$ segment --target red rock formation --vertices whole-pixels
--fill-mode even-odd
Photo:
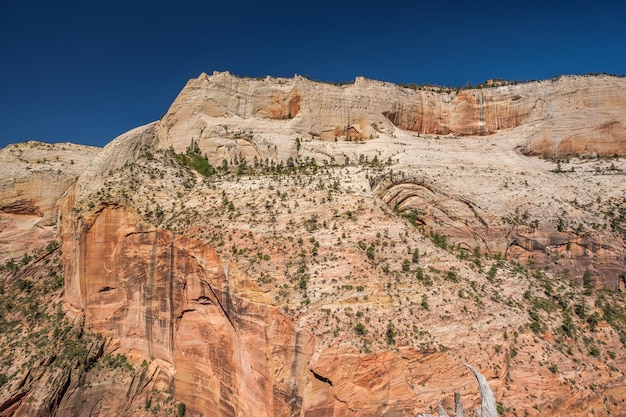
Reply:
[[[221,416],[249,415],[272,416],[303,415],[370,416],[392,411],[413,414],[438,395],[437,390],[419,392],[420,401],[416,402],[417,393],[413,387],[420,381],[435,384],[458,383],[458,366],[448,355],[422,352],[411,348],[363,355],[350,346],[319,349],[312,334],[305,328],[298,328],[292,320],[266,302],[258,303],[250,300],[263,296],[255,285],[232,264],[225,265],[212,249],[194,240],[142,224],[135,214],[121,207],[105,205],[82,216],[66,209],[74,205],[71,193],[66,197],[61,231],[65,243],[63,254],[66,267],[66,300],[76,309],[84,312],[85,328],[102,335],[109,341],[107,350],[160,364],[149,380],[152,389],[169,391],[192,412],[205,413],[209,410]],[[130,406],[141,402],[145,392],[138,391]],[[78,399],[68,399],[64,409],[73,409]],[[469,387],[472,381],[468,378],[459,383],[461,387]]]
[[[142,225],[134,215],[120,208],[104,207],[89,220],[66,216],[63,223],[64,239],[68,243],[64,251],[66,270],[66,299],[74,308],[84,310],[85,327],[113,341],[113,350],[139,358],[148,358],[164,365],[155,385],[155,389],[168,389],[191,410],[212,410],[220,416],[252,415],[287,415],[301,406],[304,381],[307,377],[306,364],[312,348],[312,337],[306,330],[299,330],[274,307],[249,301],[240,294],[257,291],[256,287],[232,265],[223,264],[212,249],[190,239]]]
[[[576,268],[598,268],[606,278],[617,274],[625,247],[607,231],[584,237],[546,222],[540,227],[502,220],[510,200],[493,198],[480,207],[462,184],[450,191],[443,185],[455,175],[449,171],[436,187],[428,181],[384,181],[367,188],[368,170],[381,164],[348,164],[355,151],[390,160],[431,146],[395,126],[421,133],[483,135],[516,126],[529,134],[525,152],[548,156],[581,147],[582,137],[599,129],[611,140],[596,140],[584,152],[603,152],[620,146],[622,103],[617,88],[624,80],[607,77],[573,77],[537,83],[453,92],[417,91],[359,78],[354,85],[338,87],[300,78],[251,80],[216,74],[190,81],[163,120],[125,133],[99,153],[65,194],[59,211],[65,279],[65,317],[73,318],[72,332],[102,336],[86,345],[84,357],[59,371],[40,359],[33,371],[19,371],[0,392],[0,415],[148,415],[157,412],[149,406],[159,395],[171,407],[170,395],[185,404],[188,415],[337,416],[413,415],[430,409],[443,396],[446,409],[453,405],[445,390],[457,388],[467,405],[476,405],[475,383],[463,363],[475,363],[488,379],[497,400],[521,414],[564,416],[623,412],[624,378],[620,323],[609,323],[612,304],[592,297],[542,271],[521,272],[512,265],[481,257],[481,267],[433,245],[398,215],[415,211],[409,219],[472,251],[475,246],[534,264],[570,261]],[[180,162],[167,147],[183,153],[193,137],[211,161],[243,156],[283,161],[315,150],[327,160],[347,158],[345,166],[312,164],[290,174],[261,173],[205,178]],[[1,204],[20,213],[4,215],[38,217],[32,207],[48,210],[34,191],[20,196],[8,191]],[[577,132],[585,135],[564,143],[562,134],[585,119],[575,112],[567,117],[567,104],[598,115],[597,120]],[[122,353],[133,365],[132,371],[97,368],[103,357]],[[334,144],[334,137],[348,134],[363,139],[383,135],[379,142]],[[415,169],[421,159],[396,160],[400,169]],[[18,275],[34,281],[46,271],[42,268]],[[511,151],[505,155],[511,165],[525,157]],[[497,277],[487,277],[483,266],[498,267]],[[387,333],[394,322],[402,337]],[[444,151],[461,145],[450,138]],[[198,240],[181,234],[199,230]],[[516,169],[509,167],[506,175],[518,179]],[[164,218],[151,216],[158,204]],[[1,271],[3,283],[16,277]],[[473,159],[465,167],[480,172]],[[305,276],[291,274],[301,265]],[[549,171],[542,165],[533,173]]]

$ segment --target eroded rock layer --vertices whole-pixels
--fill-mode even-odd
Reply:
[[[222,416],[253,415],[288,415],[291,408],[299,408],[302,401],[303,378],[308,376],[304,362],[311,355],[311,336],[306,329],[296,330],[292,322],[274,307],[249,301],[243,294],[259,289],[236,269],[236,265],[224,264],[212,249],[183,236],[141,225],[136,217],[120,208],[106,207],[94,214],[93,222],[64,223],[66,277],[66,297],[71,306],[85,311],[85,324],[90,330],[115,341],[114,348],[131,356],[153,360],[165,365],[154,388],[168,390],[192,410],[210,410]]]
[[[417,225],[441,235],[446,240],[446,244],[459,245],[469,253],[475,250],[483,251],[525,264],[531,264],[544,268],[551,268],[566,259],[564,268],[575,276],[582,277],[585,271],[593,270],[597,274],[599,286],[616,290],[624,287],[624,261],[626,254],[624,239],[613,231],[602,230],[598,228],[592,233],[575,230],[567,230],[557,222],[553,225],[540,227],[540,222],[537,217],[533,220],[528,212],[515,214],[501,219],[461,195],[449,195],[421,181],[412,179],[402,179],[394,181],[383,178],[373,182],[376,194],[391,207],[405,213]]]
[[[352,85],[334,87],[301,78],[250,80],[217,73],[190,80],[163,119],[123,134],[101,150],[30,143],[3,150],[5,177],[0,195],[4,266],[0,264],[0,348],[4,353],[0,361],[0,416],[116,416],[120,415],[315,416],[355,417],[433,413],[439,400],[450,415],[454,389],[469,409],[481,404],[468,363],[484,375],[504,415],[553,416],[620,415],[626,413],[626,315],[623,297],[626,224],[624,158],[572,158],[551,162],[531,156],[622,154],[623,79],[614,77],[563,77],[548,81],[460,91],[415,90],[360,78]],[[47,177],[57,185],[46,188]]]
[[[298,132],[328,140],[339,138],[369,138],[382,133],[393,131],[393,126],[420,134],[453,135],[489,135],[501,130],[527,125],[533,128],[520,148],[525,154],[547,157],[561,157],[565,155],[623,155],[626,151],[626,132],[624,124],[626,117],[626,79],[608,76],[574,76],[536,82],[462,90],[413,89],[358,77],[353,84],[338,86],[315,82],[299,76],[289,79],[244,79],[225,73],[216,73],[211,76],[204,74],[188,83],[171,107],[162,124],[167,134],[166,146],[173,144],[178,151],[182,149],[176,140],[194,138],[207,139],[215,136],[215,132],[208,128],[203,118],[218,117],[239,117],[245,119],[284,119]]]

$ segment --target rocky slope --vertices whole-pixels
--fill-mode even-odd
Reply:
[[[600,154],[623,153],[619,127],[623,120],[622,79],[613,77],[568,77],[528,84],[459,91],[414,90],[360,78],[350,86],[321,85],[302,78],[251,80],[218,73],[190,80],[163,119],[120,136],[102,150],[68,148],[65,155],[76,162],[58,167],[69,179],[55,191],[32,189],[27,207],[45,207],[19,214],[40,217],[58,208],[58,222],[50,221],[49,234],[20,244],[33,228],[15,234],[16,246],[5,249],[2,283],[0,345],[16,353],[0,362],[0,415],[249,415],[338,416],[413,415],[434,410],[438,399],[450,411],[455,388],[469,408],[480,403],[468,362],[484,374],[504,415],[543,416],[626,415],[626,320],[623,295],[625,159],[596,157]],[[571,140],[579,156],[552,162],[530,156],[569,153],[567,132],[584,132],[585,140]],[[17,199],[6,184],[3,220],[10,224]],[[609,136],[595,136],[601,124],[611,121],[615,127]]]

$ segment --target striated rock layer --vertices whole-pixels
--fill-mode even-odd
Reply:
[[[166,145],[181,151],[180,139],[207,139],[214,135],[214,131],[207,129],[206,118],[219,117],[238,117],[244,119],[285,119],[288,125],[302,135],[310,135],[327,140],[346,137],[369,138],[381,133],[393,132],[393,126],[420,134],[453,135],[490,135],[498,131],[524,125],[533,127],[520,148],[525,154],[547,157],[561,157],[565,155],[624,155],[626,151],[626,79],[609,76],[572,76],[537,82],[462,90],[411,89],[384,82],[357,77],[353,84],[338,86],[315,82],[299,76],[289,79],[247,79],[217,72],[210,76],[204,74],[188,82],[161,123],[166,133]],[[256,149],[262,159],[266,156],[263,150]]]
[[[525,155],[558,158],[566,156],[592,157],[625,155],[626,136],[623,125],[626,115],[626,79],[613,76],[565,76],[543,81],[461,90],[426,88],[417,90],[358,77],[353,84],[339,86],[311,81],[303,77],[251,79],[216,72],[210,76],[203,74],[187,83],[163,119],[146,130],[153,133],[157,147],[183,152],[192,141],[197,141],[203,154],[216,166],[244,159],[251,163],[309,156],[335,161],[360,157],[356,149],[342,146],[340,152],[324,146],[302,147],[292,139],[336,141],[402,137],[413,131],[429,142],[435,135],[462,136],[459,143],[471,143],[471,135],[493,139],[491,143]],[[511,221],[523,204],[516,198],[501,198],[498,209],[475,201],[462,189],[445,191],[449,184],[416,198],[407,199],[400,209],[418,209],[430,214],[422,217],[424,226],[448,237],[451,243],[464,245],[469,250],[476,248],[494,255],[499,253],[506,258],[545,267],[557,264],[564,258],[568,264],[558,268],[580,277],[590,269],[599,285],[613,289],[626,285],[622,261],[626,255],[623,233],[610,233],[594,228],[593,233],[580,231],[575,224],[565,230],[556,230],[555,223],[566,217],[560,210],[561,202],[553,204],[547,211],[536,209],[535,218],[520,222]],[[461,154],[446,161],[431,162],[442,155],[401,157],[400,170],[417,160],[429,166],[446,162],[452,166],[466,166]],[[590,220],[585,213],[576,213],[572,222],[602,224],[601,219]],[[406,154],[406,149],[392,147],[382,152],[390,156]],[[524,161],[507,156],[505,163],[519,164],[519,171],[526,169]],[[501,163],[490,156],[478,164]],[[387,193],[383,200],[390,202],[394,193]],[[382,150],[377,144],[373,146],[379,154]],[[422,148],[408,152],[425,152]],[[431,176],[426,182],[434,185]]]
[[[54,227],[57,221],[59,200],[63,194],[75,181],[77,176],[82,173],[100,149],[67,143],[53,144],[32,141],[20,144],[10,145],[0,151],[0,262],[19,257],[39,246],[41,242],[47,242],[55,238]]]
[[[156,375],[155,388],[167,390],[193,410],[209,410],[221,416],[253,415],[289,415],[291,410],[301,407],[304,379],[307,375],[306,360],[311,354],[311,336],[306,329],[297,330],[292,322],[275,308],[252,301],[245,295],[260,290],[232,265],[223,263],[212,249],[183,236],[141,225],[136,217],[120,208],[107,207],[95,214],[94,222],[65,220],[64,229],[66,276],[66,299],[74,308],[84,310],[86,328],[115,341],[113,348],[133,357],[152,360],[162,364],[162,372]]]
[[[190,81],[162,120],[131,130],[101,149],[67,149],[52,166],[57,147],[37,151],[45,176],[12,153],[6,159],[20,178],[1,184],[3,230],[5,260],[32,250],[20,261],[7,261],[0,269],[0,347],[4,353],[0,365],[0,416],[216,415],[221,416],[394,416],[433,412],[439,399],[451,415],[453,390],[469,409],[480,404],[469,362],[485,377],[504,415],[553,416],[622,415],[626,414],[626,311],[623,291],[626,223],[624,159],[568,159],[556,164],[530,156],[622,154],[623,79],[614,77],[565,77],[542,82],[458,91],[414,90],[360,78],[351,86],[322,85],[302,78],[250,80],[217,73]],[[45,174],[60,182],[46,189]]]
[[[498,213],[486,210],[462,195],[449,195],[422,180],[406,178],[392,181],[388,178],[380,178],[373,183],[376,194],[391,207],[406,213],[413,213],[415,223],[445,237],[450,244],[457,245],[469,252],[477,249],[528,265],[531,264],[551,269],[560,262],[566,263],[563,269],[580,276],[586,271],[592,270],[598,275],[598,285],[615,290],[624,286],[624,261],[626,254],[626,245],[622,236],[618,236],[613,232],[596,230],[592,233],[560,228],[555,220],[553,225],[546,225],[546,212],[531,219],[531,215],[527,212],[516,214],[508,213],[504,219],[499,218]]]
[[[470,392],[471,380],[467,374],[459,380],[458,365],[445,355],[407,347],[397,351],[382,351],[365,355],[350,345],[323,347],[308,328],[301,328],[270,302],[260,288],[234,265],[223,262],[213,249],[194,240],[143,224],[136,216],[120,207],[104,206],[87,218],[68,216],[63,219],[64,260],[66,276],[65,297],[71,307],[84,312],[84,327],[108,339],[108,351],[119,352],[137,360],[150,360],[154,369],[147,382],[152,390],[164,390],[183,403],[192,415],[211,413],[221,416],[255,415],[260,416],[304,415],[309,416],[370,416],[392,412],[412,415],[418,411],[417,395],[425,404],[438,394],[434,389],[418,394],[413,387],[415,379],[429,380],[436,378],[438,384],[456,384]],[[135,388],[126,409],[134,409],[150,392]],[[78,412],[79,396],[60,404],[60,412]],[[83,395],[82,401],[95,401]]]

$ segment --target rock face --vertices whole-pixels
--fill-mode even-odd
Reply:
[[[624,204],[626,160],[570,158],[557,164],[531,156],[622,154],[623,79],[614,77],[562,77],[554,80],[461,91],[416,90],[359,78],[349,86],[322,85],[303,78],[250,80],[219,73],[190,80],[163,119],[123,134],[102,149],[66,149],[56,170],[59,187],[46,187],[45,178],[14,155],[7,167],[19,167],[23,180],[3,184],[1,201],[4,240],[11,229],[18,241],[44,226],[49,234],[5,250],[5,260],[25,251],[34,254],[0,266],[0,351],[16,353],[0,359],[0,416],[216,415],[221,416],[342,416],[416,415],[441,408],[440,415],[465,415],[456,405],[479,406],[471,362],[482,375],[483,415],[493,416],[498,408],[508,415],[550,416],[625,415],[626,308],[619,290],[623,288],[626,224]]]
[[[545,224],[546,216],[545,212],[539,217],[532,218],[528,211],[509,214],[503,218],[499,218],[498,213],[483,208],[462,195],[450,195],[421,180],[404,178],[392,181],[388,178],[380,178],[373,182],[374,192],[392,208],[412,215],[415,223],[445,237],[448,243],[460,246],[469,253],[477,249],[492,254],[498,254],[507,259],[542,267],[552,267],[563,259],[567,259],[565,268],[581,277],[587,271],[592,270],[597,273],[599,285],[616,290],[622,286],[624,269],[623,260],[626,255],[626,247],[623,237],[597,229],[591,233],[560,226],[561,219],[549,226]],[[560,219],[559,214],[555,213],[553,218]]]
[[[11,258],[18,257],[38,246],[42,242],[47,242],[55,238],[54,231],[58,213],[59,199],[91,160],[99,152],[98,148],[84,146],[67,143],[61,144],[47,144],[39,142],[27,142],[22,144],[12,145],[0,150],[0,262],[4,262]]]
[[[107,350],[123,353],[137,361],[149,359],[155,368],[149,380],[151,389],[168,391],[191,412],[206,413],[207,409],[221,416],[253,415],[270,416],[304,415],[309,416],[370,416],[389,412],[415,414],[419,408],[411,381],[426,377],[433,365],[440,369],[435,375],[439,383],[450,383],[458,378],[454,362],[445,356],[404,347],[400,352],[386,351],[364,355],[350,345],[321,348],[310,330],[296,326],[292,319],[270,304],[260,288],[232,264],[225,264],[213,249],[194,240],[142,224],[140,219],[119,207],[104,206],[87,218],[65,216],[62,225],[66,271],[65,298],[73,309],[84,311],[84,327],[110,340]],[[135,389],[126,409],[133,409],[150,392]],[[81,400],[79,396],[61,404],[61,411],[74,410]],[[422,394],[420,402],[428,402],[436,392]],[[73,202],[70,192],[65,203]],[[467,388],[467,378],[461,382]]]
[[[286,119],[291,128],[303,135],[310,135],[327,140],[349,137],[356,139],[372,137],[381,133],[392,133],[394,127],[422,134],[450,135],[490,135],[498,131],[522,126],[532,126],[532,130],[520,146],[523,153],[545,157],[561,157],[567,155],[623,155],[626,151],[626,132],[624,124],[626,117],[626,79],[608,76],[587,76],[561,77],[551,80],[520,84],[463,90],[412,89],[359,77],[350,85],[338,86],[314,82],[299,76],[289,79],[242,79],[229,74],[216,72],[211,77],[204,74],[188,83],[173,104],[163,121],[167,146],[173,145],[176,150],[182,150],[179,140],[215,138],[217,132],[206,127],[205,118],[234,116],[244,119]],[[267,157],[265,150],[256,148],[259,158]]]
[[[197,141],[210,162],[215,165],[246,159],[248,163],[287,159],[307,156],[292,139],[296,135],[327,140],[361,140],[376,137],[397,137],[400,131],[417,133],[429,141],[436,135],[493,137],[494,144],[503,141],[508,151],[549,158],[575,155],[588,157],[622,155],[626,153],[626,137],[623,126],[626,115],[626,78],[607,76],[578,76],[521,84],[454,91],[403,88],[396,85],[357,77],[354,84],[339,86],[314,82],[299,76],[289,79],[242,79],[229,74],[216,72],[211,77],[204,74],[188,82],[164,117],[152,131],[160,148],[172,147],[176,152],[184,152],[192,140]],[[575,203],[571,209],[576,212],[569,227],[558,227],[566,216],[560,211],[562,201],[536,212],[534,218],[521,219],[528,211],[514,214],[522,205],[517,198],[500,198],[498,210],[492,202],[478,205],[461,189],[451,195],[442,187],[434,190],[432,178],[427,180],[415,195],[401,182],[379,196],[389,203],[398,204],[397,194],[405,200],[398,207],[405,210],[416,209],[426,214],[420,217],[424,226],[448,237],[450,243],[463,245],[470,251],[477,247],[493,255],[500,254],[508,259],[545,267],[561,263],[560,269],[580,278],[588,269],[593,272],[598,285],[614,289],[624,286],[623,261],[626,251],[622,229],[613,227],[610,234],[595,227],[593,232],[578,230],[578,225],[585,223],[601,224],[606,216],[600,206],[591,214]],[[311,157],[342,161],[346,156],[359,157],[354,149],[339,151],[317,146],[309,148]],[[451,160],[436,162],[463,166],[464,155]],[[507,158],[505,162],[519,164],[520,171],[525,170],[526,161]],[[416,158],[406,157],[405,161],[412,164]],[[388,155],[407,153],[400,149]],[[432,164],[431,160],[422,159],[421,164]],[[595,167],[603,175],[606,170]],[[575,163],[566,168],[575,170]],[[483,166],[491,161],[479,161]],[[553,196],[546,196],[543,204]]]
[[[93,222],[64,223],[66,277],[66,299],[75,308],[85,310],[85,327],[115,341],[115,348],[131,356],[150,359],[164,365],[153,387],[168,390],[192,410],[209,410],[221,416],[254,415],[287,415],[301,406],[304,380],[308,375],[305,360],[311,353],[311,336],[306,329],[296,330],[292,322],[275,308],[249,301],[245,292],[260,290],[232,265],[224,264],[212,249],[184,237],[142,226],[136,217],[119,208],[107,207],[96,213]],[[70,242],[80,242],[76,247]]]

